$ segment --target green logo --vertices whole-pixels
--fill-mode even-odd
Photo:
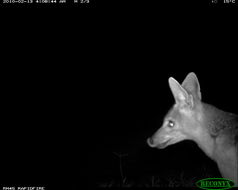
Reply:
[[[203,179],[196,182],[196,186],[202,189],[213,190],[218,190],[229,189],[233,187],[234,186],[234,182],[230,180],[223,178],[205,178],[207,179]]]

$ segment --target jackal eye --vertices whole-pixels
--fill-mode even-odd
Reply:
[[[170,127],[174,127],[175,123],[171,120],[168,120],[168,126]]]

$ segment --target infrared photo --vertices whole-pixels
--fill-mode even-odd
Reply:
[[[237,37],[235,16],[218,12],[218,7],[238,7],[233,1],[214,0],[176,1],[137,1],[97,0],[2,0],[1,7],[2,18],[1,53],[1,103],[2,113],[0,135],[1,158],[0,167],[0,190],[74,190],[114,188],[148,188],[165,189],[218,190],[227,189],[238,190],[238,102],[237,47],[237,43],[233,38]]]
[[[237,140],[238,136],[237,109],[238,102],[234,101],[238,95],[237,91],[232,91],[237,79],[231,69],[225,73],[221,71],[214,71],[213,73],[209,70],[189,68],[185,70],[153,69],[143,69],[137,70],[135,67],[133,71],[112,71],[100,76],[93,87],[93,94],[94,103],[91,123],[93,127],[90,134],[90,149],[88,153],[87,173],[88,177],[87,183],[90,187],[101,188],[118,188],[126,187],[137,188],[141,187],[150,188],[179,188],[184,187],[194,189],[199,189],[197,185],[199,180],[210,178],[223,178],[232,180],[237,187]]]

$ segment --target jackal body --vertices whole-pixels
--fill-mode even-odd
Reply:
[[[234,114],[223,111],[211,105],[202,102],[201,97],[200,86],[197,78],[194,73],[189,73],[181,85],[172,77],[169,78],[169,85],[175,99],[175,103],[166,115],[162,126],[152,137],[148,139],[148,144],[152,147],[163,148],[186,139],[195,141],[202,150],[212,159],[216,162],[223,177],[234,181],[235,185],[238,186],[238,116]]]

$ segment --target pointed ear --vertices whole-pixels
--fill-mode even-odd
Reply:
[[[193,101],[192,96],[189,96],[189,95],[186,91],[174,78],[170,77],[169,80],[169,85],[175,99],[176,103],[180,104],[181,105],[188,104],[192,106],[193,106]]]
[[[190,94],[194,97],[194,99],[202,100],[201,99],[201,95],[199,82],[197,76],[196,77],[195,73],[192,72],[188,74],[184,80],[182,84],[182,87]]]

